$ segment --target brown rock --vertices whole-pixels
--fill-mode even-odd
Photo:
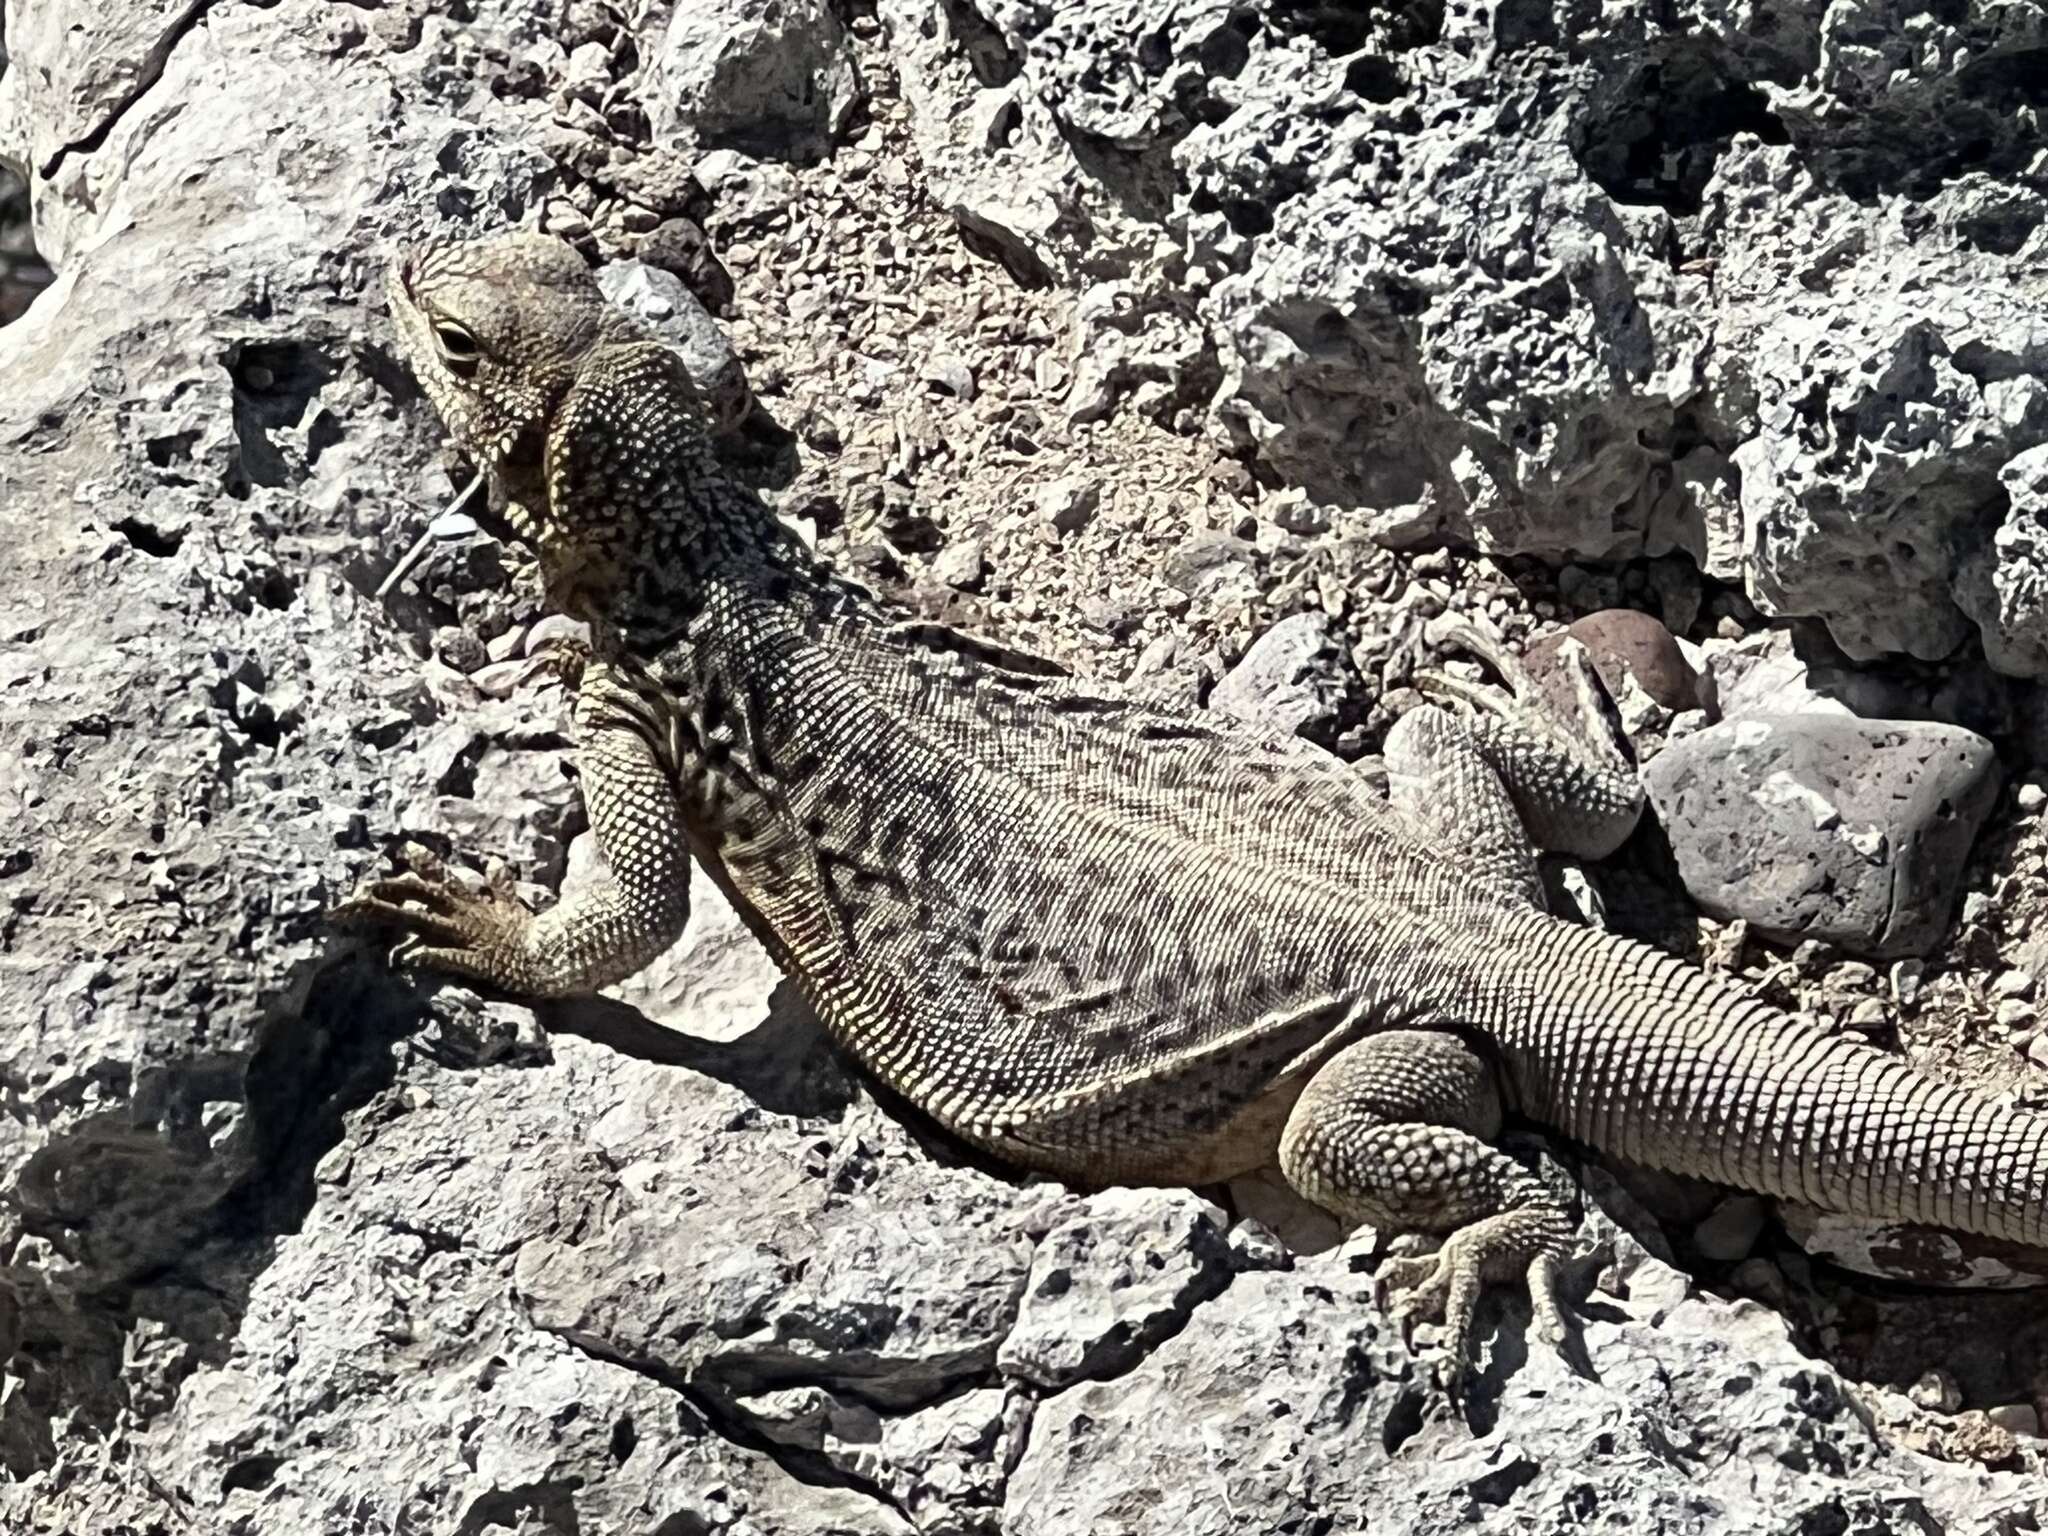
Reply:
[[[1639,611],[1615,608],[1599,611],[1579,619],[1561,633],[1545,636],[1529,646],[1525,657],[1530,670],[1547,688],[1566,684],[1556,657],[1567,636],[1586,646],[1597,675],[1610,696],[1618,699],[1629,676],[1658,704],[1675,712],[1702,707],[1700,679],[1670,632],[1657,618]]]

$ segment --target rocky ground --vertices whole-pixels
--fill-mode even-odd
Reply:
[[[51,273],[35,252],[30,224],[27,187],[20,178],[0,169],[0,326],[20,317],[35,294],[50,282]]]
[[[1371,1237],[1344,1240],[1260,1181],[1199,1191],[1077,1191],[988,1168],[847,1073],[728,910],[704,902],[681,948],[605,1003],[536,1011],[397,979],[318,917],[405,838],[501,859],[549,889],[588,864],[557,691],[526,662],[551,636],[518,553],[442,507],[458,478],[393,355],[377,286],[391,240],[526,222],[579,242],[727,402],[732,460],[821,546],[906,603],[1139,687],[1283,722],[1371,771],[1429,615],[1467,609],[1537,652],[1568,621],[1595,650],[1651,785],[1658,821],[1599,870],[1556,869],[1558,894],[1979,1086],[2048,1107],[2040,706],[2048,455],[2048,151],[2039,150],[2048,25],[2024,5],[1682,5],[1653,24],[1626,7],[901,0],[855,5],[558,0],[108,7],[43,2],[4,10],[0,150],[27,193],[0,193],[0,491],[17,601],[0,630],[0,1124],[0,1527],[37,1532],[1074,1532],[1443,1530],[2028,1531],[2047,1511],[2048,1324],[2036,1292],[1930,1293],[1928,1280],[2026,1278],[2037,1260],[1864,1231],[1527,1146],[1586,1206],[1582,1368],[1524,1351],[1525,1310],[1496,1308],[1469,1425],[1449,1415],[1371,1300]],[[378,601],[397,554],[434,521],[426,562]]]

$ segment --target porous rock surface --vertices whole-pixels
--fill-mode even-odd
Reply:
[[[1811,938],[1880,959],[1925,953],[1946,933],[1968,851],[1997,794],[1999,772],[1990,742],[1962,728],[1921,722],[1864,720],[1817,714],[1749,716],[1697,732],[1668,747],[1645,771],[1644,782],[1689,891],[1710,915],[1747,920],[1761,933],[1793,941]]]
[[[1390,561],[1363,534],[1599,557],[1669,549],[1781,606],[1821,613],[1844,644],[1934,653],[1955,641],[1954,542],[2033,494],[2014,461],[2039,443],[2038,194],[2023,119],[2042,39],[2031,7],[1947,8],[1899,51],[1893,6],[1700,7],[1663,32],[1582,6],[1351,8],[891,0],[866,8],[483,0],[467,5],[6,0],[0,154],[25,180],[53,281],[0,336],[0,511],[12,596],[0,632],[0,1327],[0,1528],[30,1532],[1023,1532],[1348,1529],[2021,1530],[2042,1506],[2039,1444],[1975,1411],[2043,1393],[2041,1319],[1993,1299],[1883,1314],[1882,1349],[1851,1309],[1793,1333],[1807,1289],[1795,1257],[1728,1280],[1772,1306],[1715,1295],[1599,1214],[1628,1202],[1606,1185],[1589,1214],[1588,1377],[1523,1348],[1524,1309],[1493,1310],[1471,1426],[1450,1418],[1372,1298],[1367,1239],[1296,1253],[1204,1191],[1081,1192],[984,1166],[849,1073],[728,910],[703,890],[683,945],[610,998],[541,1012],[395,976],[318,916],[407,838],[507,863],[546,892],[589,864],[531,571],[485,530],[455,527],[383,602],[370,594],[457,484],[393,350],[378,291],[391,241],[537,220],[609,259],[679,342],[718,347],[657,268],[723,314],[758,412],[732,450],[821,544],[908,599],[1197,697],[1278,617],[1319,612],[1378,684],[1402,614],[1470,602],[1453,564]],[[1974,621],[2024,628],[2029,578],[1993,563]],[[1910,568],[1912,602],[1873,606],[1829,561]],[[967,537],[982,545],[970,590],[927,573]],[[1932,1417],[1901,1392],[1939,1363],[1955,1375]],[[1527,610],[1499,587],[1474,605],[1526,632]],[[1256,450],[1257,477],[1202,434]]]
[[[1449,529],[1489,549],[1615,557],[1680,549],[1775,613],[1818,616],[1850,655],[1948,655],[1980,625],[1997,664],[2040,676],[2035,609],[2004,595],[2041,584],[2039,557],[2022,529],[2000,540],[1988,566],[1971,558],[2007,519],[2013,461],[2048,438],[2048,163],[2039,133],[2048,13],[2028,4],[1686,3],[1661,13],[1571,3],[1257,7],[1162,0],[884,0],[936,192],[1018,269],[1085,286],[1082,411],[1125,392],[1143,410],[1204,410],[1284,476],[1402,540]]]

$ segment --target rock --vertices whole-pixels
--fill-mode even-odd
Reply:
[[[980,591],[988,568],[982,542],[972,539],[951,542],[934,557],[931,569],[932,577],[945,585],[961,591]]]
[[[2030,168],[2039,140],[2018,87],[2042,43],[2038,18],[2022,7],[1975,7],[1935,21],[1896,1],[1783,9],[1766,31],[1728,10],[1665,25],[1629,8],[1582,7],[1525,26],[1518,11],[1364,14],[1110,0],[1063,6],[886,0],[881,9],[938,199],[1019,277],[1084,292],[1073,411],[1079,419],[1188,401],[1270,474],[1398,546],[1451,536],[1495,550],[1597,561],[1677,554],[1778,614],[1815,616],[1849,655],[1948,656],[1977,623],[2000,664],[2033,669],[2048,652],[2030,615],[2040,577],[2031,514],[1999,482],[2048,440],[2048,295],[2027,252],[2048,211]],[[1925,47],[1874,43],[1911,15]]]
[[[724,315],[731,309],[734,293],[732,278],[711,247],[700,226],[686,217],[667,218],[640,239],[636,254],[643,263],[676,275],[710,315]]]
[[[1545,686],[1555,708],[1572,708],[1569,679],[1556,664],[1557,652],[1569,637],[1583,645],[1598,677],[1611,698],[1619,700],[1626,695],[1625,679],[1631,679],[1659,706],[1674,713],[1706,707],[1712,691],[1703,692],[1702,679],[1666,626],[1651,615],[1628,609],[1608,609],[1582,617],[1560,632],[1538,638],[1525,651],[1525,663]]]
[[[1618,575],[1607,571],[1592,571],[1576,564],[1567,564],[1558,572],[1558,590],[1560,599],[1570,608],[1587,617],[1597,612],[1614,610],[1621,600],[1621,587]]]
[[[1237,719],[1266,727],[1284,735],[1298,734],[1327,746],[1335,741],[1350,694],[1347,659],[1324,613],[1309,611],[1290,615],[1266,631],[1211,691],[1208,707]]]
[[[1962,1406],[1961,1394],[1954,1381],[1945,1371],[1935,1369],[1924,1373],[1908,1390],[1907,1396],[1918,1407],[1950,1414],[1957,1412]]]
[[[2038,1412],[2032,1404],[2017,1403],[2002,1405],[1986,1410],[1986,1417],[1996,1426],[2015,1436],[2037,1437],[2041,1435],[2041,1420]]]
[[[836,13],[824,0],[699,0],[675,8],[653,58],[649,117],[658,138],[770,159],[810,160],[825,154],[847,126],[862,97],[862,85]]]
[[[599,285],[606,297],[643,321],[656,337],[678,350],[708,410],[715,431],[730,432],[744,420],[753,402],[742,364],[727,337],[687,285],[674,272],[635,259],[608,264],[597,273]]]
[[[1093,518],[1100,501],[1101,487],[1097,480],[1075,477],[1066,477],[1047,484],[1034,493],[1033,504],[1040,521],[1061,535],[1077,533]]]
[[[997,1357],[1003,1373],[1055,1392],[1083,1379],[1119,1376],[1160,1341],[1183,1328],[1195,1308],[1228,1286],[1238,1264],[1225,1238],[1223,1213],[1190,1192],[1114,1189],[1089,1197],[1079,1210],[1039,1242],[1015,1322]]]
[[[976,391],[975,377],[971,366],[957,355],[941,354],[927,359],[920,376],[923,380],[956,399],[963,401],[973,401]]]
[[[28,190],[24,182],[11,169],[0,165],[0,327],[10,323],[25,313],[34,296],[51,282],[55,275],[36,251],[30,222]]]
[[[1700,572],[1695,562],[1675,555],[1652,561],[1649,567],[1650,586],[1656,597],[1665,627],[1675,636],[1685,636],[1697,623],[1703,597]]]
[[[1967,852],[1997,792],[1997,766],[1989,743],[1957,727],[1795,715],[1755,717],[1725,723],[1674,742],[1645,770],[1645,785],[1670,841],[1686,889],[1710,916],[1745,920],[1760,932],[1789,941],[1808,937],[1876,958],[1925,953],[1945,932]]]
[[[2017,451],[2032,445],[2033,419],[2048,420],[2048,385],[2022,362],[2016,390],[1995,383],[1978,360],[2004,356],[2043,319],[2020,291],[2000,290],[1978,305],[1931,313],[1911,300],[1877,296],[1818,331],[1805,316],[1787,314],[1756,337],[1751,373],[1765,392],[1758,432],[1731,455],[1742,476],[1744,523],[1752,532],[1750,590],[1766,614],[1819,616],[1845,654],[1860,661],[1894,651],[1934,661],[1951,653],[1970,633],[1948,549],[1974,545],[1996,499],[1998,472]],[[1846,470],[1814,423],[1832,423],[1873,445],[1863,463]],[[1984,594],[1999,578],[1981,573],[1960,583],[1991,620],[1986,633],[1995,644],[2002,631]],[[2004,547],[1993,570],[2013,562],[2031,571],[2034,553],[2024,542]],[[1950,361],[1960,354],[1973,364],[1967,371]]]
[[[1169,553],[1162,565],[1161,577],[1167,584],[1191,596],[1204,596],[1213,600],[1224,594],[1248,594],[1256,587],[1254,568],[1257,556],[1254,546],[1231,535],[1211,532],[1193,535]]]
[[[1564,1533],[1588,1518],[1649,1529],[1678,1504],[1709,1511],[1714,1530],[1881,1528],[1906,1495],[1889,1482],[1904,1471],[1845,1388],[1796,1349],[1783,1323],[1762,1307],[1689,1294],[1682,1278],[1646,1254],[1637,1261],[1630,1294],[1656,1298],[1660,1326],[1649,1327],[1607,1302],[1583,1326],[1597,1385],[1540,1350],[1518,1364],[1482,1434],[1427,1407],[1421,1383],[1369,1303],[1371,1282],[1351,1246],[1277,1272],[1241,1274],[1186,1327],[1114,1381],[1077,1384],[1040,1404],[1007,1494],[1005,1529],[1026,1536],[1098,1531],[1144,1536],[1287,1530],[1303,1508],[1332,1530],[1448,1530],[1457,1525]],[[1916,1460],[1916,1473],[1939,1479],[1942,1505],[1984,1517],[2029,1506],[2033,1478]],[[1735,1412],[1755,1455],[1705,1461],[1687,1448],[1689,1428]],[[1613,1398],[1640,1391],[1660,1397],[1654,1420],[1667,1430],[1633,1437]],[[1636,1457],[1624,1475],[1603,1454],[1575,1454],[1562,1447],[1601,1445],[1606,1435],[1628,1436]],[[1700,1348],[1707,1325],[1731,1338],[1723,1348]]]
[[[1913,1285],[1972,1290],[2025,1290],[2048,1284],[2048,1258],[2039,1250],[1987,1238],[1949,1233],[1905,1223],[1883,1223],[1817,1211],[1791,1202],[1779,1202],[1779,1216],[1788,1234],[1808,1253],[1855,1272]]]
[[[882,1492],[896,1508],[916,1511],[916,1531],[965,1532],[988,1530],[999,1515],[1009,1446],[1022,1401],[997,1387],[964,1392],[921,1414],[887,1416],[868,1404],[814,1387],[795,1387],[747,1398],[742,1405],[747,1416],[773,1444],[810,1453],[839,1477]]]
[[[1734,1195],[1722,1201],[1711,1214],[1693,1229],[1694,1244],[1702,1257],[1717,1263],[1732,1263],[1745,1259],[1751,1251],[1768,1217],[1768,1203],[1754,1196]]]
[[[556,1239],[526,1242],[512,1274],[516,1297],[536,1325],[603,1354],[732,1402],[801,1380],[901,1413],[986,1378],[1016,1318],[1032,1254],[1035,1201],[1010,1199],[1000,1183],[964,1170],[945,1178],[910,1154],[910,1142],[869,1108],[833,1133],[754,1112],[755,1100],[730,1088],[703,1101],[715,1115],[678,1121],[657,1078],[618,1100],[590,1130],[617,1174],[600,1177]],[[811,1220],[793,1226],[777,1193],[795,1177],[814,1195]],[[735,1118],[754,1122],[752,1134],[734,1133]],[[651,1290],[635,1276],[666,1277]],[[891,1276],[885,1291],[873,1287],[875,1274]]]
[[[1990,991],[1995,999],[2019,999],[2031,996],[2036,988],[2036,978],[2031,972],[2017,968],[2009,968],[1997,974],[1992,980]]]
[[[1854,685],[1833,669],[1799,653],[1790,634],[1779,629],[1716,650],[1708,660],[1722,719],[1817,713],[1851,717],[1860,712],[1840,696]]]
[[[2004,514],[1990,540],[1964,557],[1957,572],[1956,599],[1963,611],[1978,625],[1988,662],[2006,674],[2034,678],[2048,677],[2048,530],[2048,443],[2026,449],[1999,467],[1998,480],[2005,493]]]

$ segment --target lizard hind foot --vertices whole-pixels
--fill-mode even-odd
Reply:
[[[1397,1292],[1392,1314],[1406,1342],[1414,1320],[1442,1318],[1450,1384],[1461,1380],[1470,1362],[1470,1327],[1485,1286],[1527,1281],[1535,1308],[1535,1331],[1552,1342],[1567,1335],[1558,1294],[1559,1267],[1572,1248],[1574,1222],[1547,1183],[1493,1145],[1503,1114],[1494,1064],[1458,1035],[1433,1030],[1391,1029],[1372,1033],[1342,1049],[1309,1080],[1282,1130],[1281,1171],[1296,1191],[1346,1221],[1382,1230],[1449,1233],[1434,1255],[1385,1261],[1376,1280],[1380,1309]]]
[[[1422,1320],[1441,1323],[1441,1383],[1455,1400],[1476,1368],[1471,1329],[1482,1292],[1487,1285],[1525,1282],[1532,1309],[1531,1338],[1562,1355],[1568,1350],[1572,1334],[1561,1292],[1563,1271],[1552,1212],[1525,1207],[1488,1217],[1455,1231],[1433,1254],[1385,1259],[1375,1276],[1377,1305],[1391,1317],[1405,1342],[1412,1347],[1413,1326]]]

